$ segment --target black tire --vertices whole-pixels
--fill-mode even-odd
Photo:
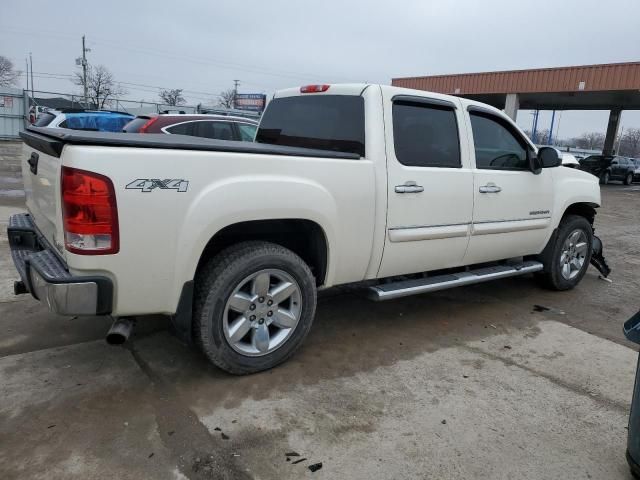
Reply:
[[[606,185],[609,183],[610,177],[610,173],[607,171],[606,171],[601,175],[600,180],[600,184]]]
[[[624,185],[631,185],[631,184],[633,181],[633,175],[632,173],[628,173],[623,181]]]
[[[194,338],[203,352],[214,365],[232,374],[240,375],[253,373],[269,369],[283,362],[293,355],[308,334],[314,318],[316,305],[316,291],[315,280],[307,264],[295,253],[277,244],[258,241],[248,241],[229,247],[207,261],[198,271],[195,281],[193,328]],[[226,302],[237,286],[247,277],[263,269],[279,269],[292,276],[299,285],[302,304],[298,322],[289,338],[275,350],[262,356],[246,356],[233,349],[224,335],[223,318]]]
[[[574,288],[583,278],[590,263],[592,250],[593,234],[591,225],[587,219],[581,216],[573,215],[568,215],[561,220],[556,234],[550,240],[543,253],[539,256],[539,260],[544,264],[544,270],[536,276],[542,285],[547,288],[560,291]],[[577,230],[581,230],[585,233],[587,244],[587,249],[583,264],[580,270],[574,278],[567,279],[562,276],[561,258],[563,246],[569,235]]]

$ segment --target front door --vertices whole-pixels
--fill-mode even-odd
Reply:
[[[469,246],[465,259],[465,265],[497,260],[537,253],[543,249],[550,232],[553,201],[553,182],[551,169],[544,169],[537,175],[530,170],[528,156],[536,154],[520,133],[507,119],[487,111],[471,110],[468,118],[474,142],[475,166],[473,170],[474,183],[473,188],[474,201],[473,224]]]
[[[460,138],[463,115],[460,102],[433,94],[429,97],[417,96],[396,96],[392,99],[385,99],[385,118],[388,188],[387,229],[383,256],[378,276],[382,277],[426,271],[461,265],[468,244],[473,204],[473,180],[470,168],[468,143],[466,137]]]

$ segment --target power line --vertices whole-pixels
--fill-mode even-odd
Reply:
[[[70,74],[66,74],[45,72],[34,72],[34,76],[38,78],[48,78],[64,80],[72,80],[76,77]],[[155,89],[154,91],[168,89],[168,87],[153,85],[141,84],[132,82],[120,81],[115,81],[115,83],[135,87],[141,87],[140,90],[145,91],[144,89]],[[209,92],[182,89],[183,92],[192,96],[191,94],[198,95],[204,95],[216,97],[221,97],[220,95]]]
[[[172,52],[162,51],[144,47],[137,47],[122,44],[98,37],[93,37],[89,43],[96,45],[102,45],[108,47],[151,55],[180,60],[189,63],[207,64],[227,69],[233,69],[277,77],[317,81],[319,79],[325,78],[327,74],[319,74],[308,72],[303,72],[269,69],[262,67],[212,58],[194,56],[186,55],[180,52]],[[47,36],[64,39],[77,37],[69,35],[39,30],[35,32],[17,29],[13,27],[3,27],[3,31],[27,35]],[[353,81],[353,78],[331,75],[334,78],[340,78],[346,81]]]
[[[37,78],[60,80],[71,80],[73,79],[71,75],[66,75],[62,74],[58,75],[52,74],[43,74],[43,72],[34,72],[34,77]],[[131,87],[132,90],[148,93],[158,94],[158,89],[166,89],[163,87],[147,86],[149,87],[141,86],[137,86],[135,87]],[[189,94],[189,98],[196,100],[207,101],[211,101],[213,97],[221,97],[217,94],[213,94],[203,93],[204,96]],[[115,83],[129,85],[129,82],[123,82],[115,81]],[[23,73],[18,73],[19,76],[27,76]]]

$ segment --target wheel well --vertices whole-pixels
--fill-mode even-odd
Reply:
[[[226,227],[218,232],[210,239],[199,260],[198,269],[203,262],[231,245],[250,240],[260,240],[275,243],[289,249],[301,257],[310,268],[316,280],[318,286],[324,284],[326,275],[328,250],[326,238],[323,229],[313,221],[301,219],[272,219],[241,222]]]
[[[563,215],[563,218],[569,215],[576,215],[585,217],[590,223],[593,226],[596,213],[596,207],[597,205],[589,203],[576,203],[569,206],[565,211]]]

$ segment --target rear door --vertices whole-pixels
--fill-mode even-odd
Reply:
[[[388,200],[387,229],[383,256],[378,276],[382,277],[433,270],[461,265],[468,243],[473,203],[473,180],[469,162],[468,144],[464,135],[463,120],[460,101],[444,97],[402,96],[384,99],[388,181],[387,192]]]
[[[552,169],[544,169],[537,175],[530,170],[528,156],[535,154],[533,148],[511,122],[499,114],[470,107],[469,120],[474,145],[475,167],[473,171],[473,226],[464,264],[472,264],[515,257],[539,252],[544,245],[550,229],[553,203],[553,186]]]

